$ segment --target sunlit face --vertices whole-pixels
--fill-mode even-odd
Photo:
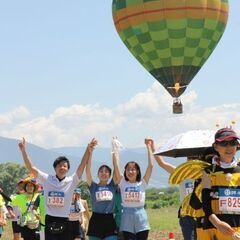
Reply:
[[[126,177],[128,178],[129,182],[136,182],[136,178],[137,178],[138,171],[136,167],[135,163],[129,163],[126,168],[125,170],[126,172]]]
[[[57,176],[61,179],[65,177],[69,169],[68,170],[68,166],[67,162],[63,161],[61,162],[60,163],[56,165],[55,170]]]
[[[110,176],[109,168],[108,170],[106,167],[102,167],[98,172],[98,177],[101,183],[102,182],[107,182],[109,180]]]
[[[26,184],[26,192],[30,194],[33,193],[35,188],[33,183],[29,182]]]
[[[220,143],[215,143],[214,146],[215,150],[219,153],[220,157],[221,160],[227,163],[228,163],[232,162],[233,158],[235,155],[237,150],[237,146],[239,145],[238,141],[235,139],[229,139],[228,141],[218,142]]]
[[[73,200],[74,200],[78,201],[80,198],[80,194],[76,193],[74,193],[73,196]]]
[[[17,190],[19,193],[23,193],[25,190],[24,189],[24,185],[26,185],[22,182],[17,185]]]

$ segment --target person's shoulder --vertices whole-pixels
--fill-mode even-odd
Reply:
[[[118,184],[115,184],[114,179],[113,181],[113,177],[109,182],[108,185],[110,185],[114,187]]]
[[[72,182],[74,180],[80,180],[80,179],[77,174],[76,172],[71,175],[65,177],[63,181],[68,182]]]

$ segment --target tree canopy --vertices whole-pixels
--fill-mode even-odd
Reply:
[[[12,195],[11,194],[16,192],[16,184],[19,180],[28,176],[28,172],[26,168],[22,165],[16,163],[12,163],[9,162],[5,163],[0,164],[0,173],[1,171],[0,178],[0,187],[4,190],[2,191],[8,195]]]

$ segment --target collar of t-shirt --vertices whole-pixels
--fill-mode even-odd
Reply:
[[[221,159],[217,156],[214,156],[212,160],[212,163],[220,166],[221,168],[226,169],[230,168],[234,168],[236,167],[238,163],[238,160],[235,156],[232,161],[233,162],[227,163],[226,162],[219,160]]]
[[[61,179],[56,175],[56,177],[59,181],[60,182],[66,178],[66,176]]]

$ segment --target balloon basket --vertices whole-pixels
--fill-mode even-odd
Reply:
[[[174,100],[173,103],[172,107],[174,115],[175,114],[181,114],[183,111],[183,106],[180,100],[180,98],[179,100],[178,98]]]

